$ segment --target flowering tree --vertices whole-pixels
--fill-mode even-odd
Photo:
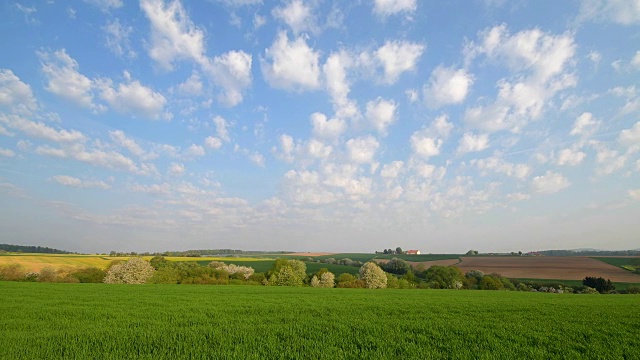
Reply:
[[[322,273],[322,274],[319,279],[317,275],[313,276],[310,283],[311,286],[314,287],[333,288],[335,285],[335,275],[332,273],[327,271],[327,272]]]
[[[155,270],[151,264],[141,258],[135,257],[112,267],[108,272],[104,280],[105,283],[114,284],[144,284],[153,274]]]
[[[364,281],[366,288],[387,288],[387,278],[384,271],[374,262],[367,262],[361,267],[359,271],[360,279]]]

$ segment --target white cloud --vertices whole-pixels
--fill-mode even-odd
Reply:
[[[272,149],[278,158],[290,163],[294,161],[294,156],[295,144],[293,139],[290,135],[282,134],[279,138],[280,151],[276,146]]]
[[[167,174],[171,176],[177,176],[175,177],[182,176],[185,172],[185,168],[183,164],[177,163],[171,163],[168,169]]]
[[[636,52],[630,63],[630,65],[637,69],[638,70],[640,70],[640,50],[638,51],[636,51]]]
[[[141,0],[140,6],[151,23],[151,43],[148,50],[150,57],[160,65],[160,67],[166,70],[172,70],[175,62],[179,60],[193,60],[201,64],[206,62],[204,55],[204,32],[191,21],[183,7],[180,1],[173,1],[166,5],[163,0]]]
[[[347,70],[354,66],[354,61],[351,56],[345,51],[341,51],[336,53],[332,53],[327,59],[322,68],[328,93],[330,94],[334,109],[338,118],[357,118],[359,114],[358,106],[354,102],[347,97],[350,91],[350,83],[347,74]]]
[[[257,13],[254,15],[253,24],[255,29],[258,29],[266,24],[267,20],[266,17],[262,16]]]
[[[243,98],[243,93],[251,84],[252,79],[251,74],[252,59],[251,55],[242,51],[230,51],[220,56],[216,56],[205,68],[212,76],[214,80],[222,89],[218,99],[221,104],[228,106],[234,106],[242,102]]]
[[[473,82],[473,77],[463,69],[446,68],[439,65],[432,73],[429,82],[429,86],[425,85],[423,92],[425,100],[429,107],[436,108],[451,104],[458,104],[464,101]]]
[[[602,59],[602,55],[600,52],[596,51],[591,51],[587,56],[588,59],[593,62],[594,66],[597,68]]]
[[[576,49],[573,34],[567,33],[560,35],[545,33],[538,29],[526,30],[510,35],[505,24],[484,31],[479,34],[479,43],[471,42],[465,46],[465,62],[468,66],[478,55],[485,55],[488,59],[504,65],[512,72],[512,78],[501,78],[497,83],[498,93],[494,102],[487,105],[479,105],[466,110],[465,121],[469,124],[486,132],[494,132],[504,130],[519,132],[529,121],[539,119],[550,102],[558,93],[577,84],[577,76],[567,68],[573,65],[572,59]]]
[[[166,101],[165,97],[149,88],[144,86],[137,80],[126,83],[120,83],[116,88],[112,88],[111,82],[107,80],[100,84],[101,91],[100,97],[108,103],[112,108],[118,112],[135,116],[153,119],[170,118],[169,114],[163,112]]]
[[[94,166],[98,166],[113,170],[124,171],[142,175],[154,175],[158,172],[153,165],[147,164],[143,164],[139,167],[129,158],[115,151],[90,150],[86,150],[84,146],[80,144],[74,144],[61,148],[53,148],[46,146],[39,146],[35,151],[37,154],[62,158],[71,158]]]
[[[198,157],[203,156],[205,155],[205,151],[203,147],[199,145],[193,144],[186,149],[186,155],[190,157]]]
[[[32,92],[31,87],[23,82],[9,69],[0,69],[0,108],[5,108],[14,113],[29,114],[37,108],[37,104]]]
[[[464,153],[481,151],[485,149],[489,146],[489,138],[487,134],[479,134],[475,135],[471,133],[464,133],[459,141],[459,145],[457,149],[457,154],[464,154]]]
[[[84,181],[80,179],[74,177],[63,175],[59,175],[52,178],[52,179],[59,184],[66,186],[78,188],[97,188],[107,190],[112,186],[102,181]]]
[[[346,121],[339,119],[328,119],[324,114],[316,112],[311,115],[310,119],[313,129],[313,134],[318,137],[330,139],[336,139],[345,132],[346,128]]]
[[[86,3],[88,3],[98,7],[99,8],[103,11],[106,12],[112,9],[117,9],[123,6],[123,4],[122,0],[82,0]]]
[[[585,159],[586,155],[584,152],[573,149],[566,148],[560,151],[558,155],[557,164],[561,166],[566,165],[574,166],[578,165]]]
[[[199,75],[194,72],[189,78],[182,83],[178,85],[177,89],[181,94],[186,95],[191,95],[195,96],[202,95],[203,85],[201,79]]]
[[[206,138],[205,139],[205,146],[211,149],[217,149],[221,148],[222,144],[222,141],[218,138],[210,136]]]
[[[81,142],[86,140],[86,138],[81,132],[74,130],[64,130],[66,129],[57,130],[41,122],[35,122],[16,116],[8,116],[0,115],[0,121],[13,129],[20,131],[29,136],[43,139],[59,143],[64,143]]]
[[[438,155],[443,142],[441,139],[437,139],[429,136],[423,131],[414,132],[410,139],[412,149],[415,154],[423,158],[427,158]]]
[[[388,127],[396,121],[396,114],[397,104],[392,100],[386,100],[379,97],[376,100],[368,102],[366,106],[366,116],[374,128],[382,135],[386,135]]]
[[[133,26],[125,26],[120,23],[119,19],[116,19],[106,24],[103,29],[106,36],[106,46],[116,55],[120,57],[125,56],[131,58],[138,56],[132,48],[130,41],[130,37],[133,32]]]
[[[416,0],[375,0],[374,5],[373,12],[377,15],[382,17],[386,17],[397,14],[402,13],[406,13],[410,14],[416,11],[417,7]]]
[[[525,164],[516,164],[507,162],[498,156],[495,155],[488,158],[482,159],[473,159],[469,162],[478,168],[483,176],[487,175],[488,170],[497,173],[502,174],[521,180],[527,179],[531,171],[531,167]]]
[[[265,50],[265,59],[261,59],[261,67],[263,75],[269,84],[273,87],[288,90],[297,90],[299,91],[318,88],[320,85],[320,69],[318,64],[319,54],[306,44],[305,38],[301,36],[290,42],[286,32],[280,31],[271,47]]]
[[[622,25],[632,25],[640,23],[640,2],[637,0],[582,0],[578,19],[580,21],[612,22]]]
[[[532,179],[532,187],[535,192],[540,193],[554,193],[559,191],[567,187],[571,184],[563,175],[548,170],[545,175],[537,176]]]
[[[618,140],[621,144],[630,148],[634,148],[635,150],[640,149],[640,121],[637,121],[634,126],[628,129],[622,130],[619,135]]]
[[[569,135],[588,137],[593,135],[601,123],[590,113],[586,112],[577,117],[571,130]]]
[[[326,158],[332,153],[333,149],[332,147],[321,142],[315,139],[311,139],[308,143],[308,152],[312,157],[321,159]]]
[[[290,0],[285,7],[275,7],[272,11],[274,18],[279,19],[286,23],[292,30],[295,35],[307,31],[313,32],[317,31],[315,20],[312,12],[312,8],[300,0]]]
[[[5,157],[13,157],[15,156],[15,152],[9,149],[0,148],[0,156]]]
[[[391,163],[383,165],[380,175],[384,178],[397,178],[402,170],[404,166],[404,162],[402,161],[394,161]]]
[[[132,154],[138,157],[142,157],[146,152],[136,143],[136,141],[126,136],[122,130],[117,130],[115,131],[110,131],[109,134],[112,140],[117,146],[122,147],[128,150]]]
[[[64,98],[81,106],[92,109],[98,108],[93,103],[93,96],[92,92],[93,82],[78,71],[79,66],[77,62],[67,54],[65,48],[54,52],[53,54],[49,53],[39,52],[38,54],[42,62],[42,70],[48,81],[46,90],[60,97]]]
[[[628,189],[628,194],[631,199],[636,200],[640,200],[640,189],[630,189],[629,191]]]
[[[349,158],[354,162],[359,163],[369,163],[373,162],[375,154],[379,146],[379,143],[373,136],[369,135],[365,137],[355,138],[351,139],[346,142],[346,146],[348,151]]]
[[[377,50],[374,54],[377,60],[382,66],[384,71],[383,82],[390,84],[395,83],[403,72],[415,70],[417,63],[426,46],[419,44],[406,41],[386,41],[384,45]]]
[[[230,126],[229,124],[223,117],[219,116],[215,116],[213,119],[213,123],[215,124],[217,137],[226,142],[229,142],[230,140],[228,129]]]

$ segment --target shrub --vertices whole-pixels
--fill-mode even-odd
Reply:
[[[597,277],[586,277],[582,282],[584,286],[589,287],[596,289],[600,293],[604,293],[609,292],[615,290],[615,287],[610,280],[606,280],[601,277],[595,278]]]
[[[385,264],[382,267],[384,271],[395,274],[402,275],[410,271],[411,271],[411,266],[405,260],[397,258],[393,258]]]
[[[359,273],[360,280],[363,280],[366,288],[387,288],[387,278],[384,271],[374,262],[367,262],[360,268]]]
[[[154,269],[149,262],[137,257],[134,257],[123,263],[112,266],[109,270],[104,280],[105,283],[114,284],[144,284],[154,273]]]
[[[9,265],[0,266],[0,280],[11,281],[18,281],[25,280],[27,273],[21,265],[17,264],[7,264]]]
[[[57,279],[57,273],[55,269],[51,267],[44,267],[40,272],[38,276],[38,281],[41,282],[55,282]]]
[[[459,281],[461,285],[465,278],[461,270],[454,266],[432,266],[424,272],[424,276],[428,283],[431,288],[446,289],[452,289],[456,287]]]
[[[106,275],[106,271],[95,267],[87,267],[89,268],[84,268],[73,271],[70,276],[77,279],[81,283],[102,283]]]

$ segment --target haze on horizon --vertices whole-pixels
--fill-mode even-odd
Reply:
[[[1,4],[0,42],[0,230],[3,243],[45,246],[79,252],[150,251],[213,249],[368,252],[399,246],[428,253],[501,252],[553,249],[637,249],[640,240],[640,1],[495,1],[422,2],[415,0],[311,1],[293,0],[271,1],[87,0],[72,2],[17,1]]]

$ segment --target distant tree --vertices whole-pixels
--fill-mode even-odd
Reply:
[[[374,262],[367,262],[360,268],[359,273],[359,278],[364,281],[366,288],[386,288],[387,284],[387,278],[384,271]]]
[[[482,290],[500,290],[504,288],[504,286],[500,279],[490,275],[488,275],[483,277],[480,281],[478,285],[478,288]]]
[[[595,278],[597,277],[585,277],[582,283],[584,286],[589,287],[596,289],[600,293],[606,293],[615,290],[615,287],[612,282],[601,277]]]
[[[401,247],[397,247],[395,251],[396,251],[396,254],[403,254],[403,251]]]
[[[169,262],[164,256],[154,256],[149,262],[154,269],[157,270],[162,267],[166,266]]]
[[[424,272],[424,277],[430,287],[434,288],[449,289],[457,288],[463,284],[464,279],[464,275],[460,269],[454,266],[432,266]]]
[[[268,284],[276,286],[302,286],[306,277],[306,264],[303,262],[298,260],[276,259],[272,268],[268,273]]]
[[[409,263],[402,259],[397,258],[393,258],[385,264],[382,265],[383,270],[390,273],[401,275],[405,274],[411,270],[411,267]]]
[[[521,256],[523,255],[522,251],[518,251],[518,255]]]
[[[126,262],[115,265],[110,268],[104,280],[105,283],[114,284],[143,284],[153,275],[155,270],[150,263],[138,257],[134,257],[126,261]]]
[[[472,250],[474,249],[470,250],[465,254],[469,256],[477,255],[480,253],[476,250]]]
[[[332,273],[328,271],[328,272],[323,273],[320,278],[320,287],[329,288],[333,288],[335,285],[335,275]]]
[[[388,250],[386,249],[384,249],[383,254],[388,254]]]

